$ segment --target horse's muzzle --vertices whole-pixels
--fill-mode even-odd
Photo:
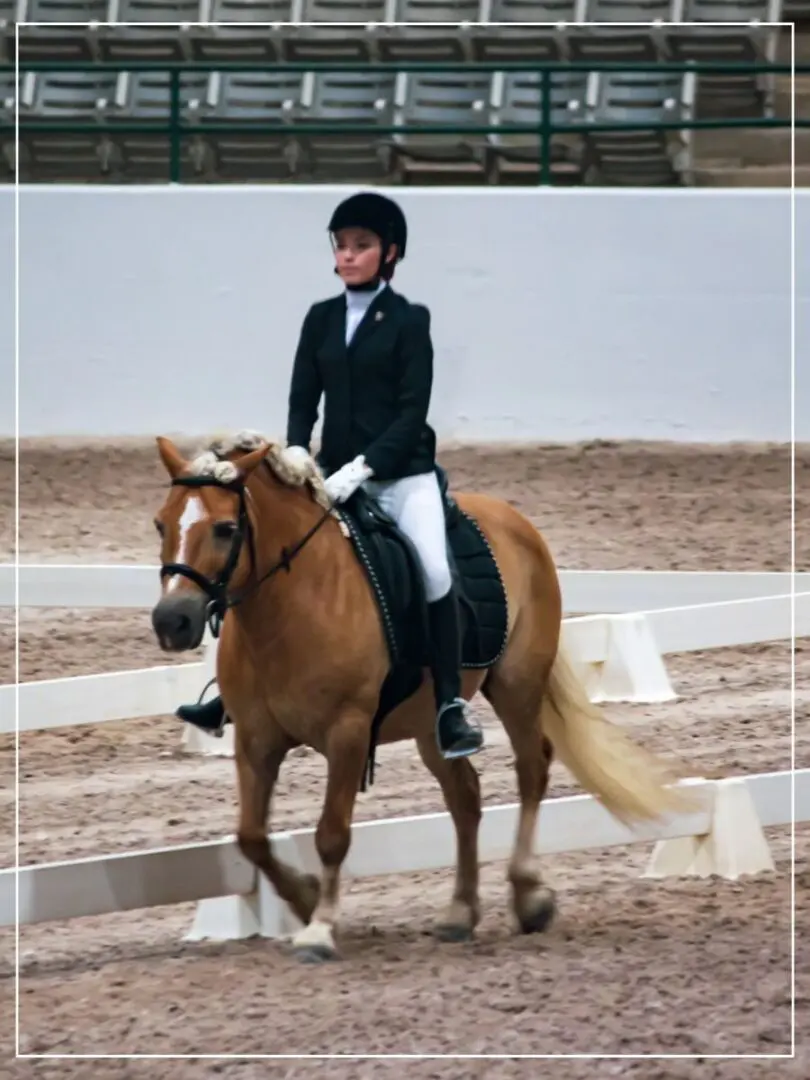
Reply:
[[[163,596],[154,607],[152,613],[152,624],[160,646],[165,651],[179,652],[196,648],[201,644],[206,624],[207,599],[202,592],[186,592]]]

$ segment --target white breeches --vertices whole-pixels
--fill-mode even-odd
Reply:
[[[363,487],[381,506],[413,544],[420,559],[427,600],[431,603],[445,596],[451,588],[452,580],[447,556],[445,515],[441,494],[435,472],[430,472],[391,481],[366,481]]]

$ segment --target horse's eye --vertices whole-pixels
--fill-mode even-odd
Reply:
[[[234,535],[237,529],[237,523],[233,521],[221,521],[215,523],[213,527],[214,537],[219,540],[230,540]]]

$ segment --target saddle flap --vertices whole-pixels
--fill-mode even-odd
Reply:
[[[359,528],[366,534],[379,530],[390,531],[396,530],[396,523],[384,510],[378,501],[371,496],[363,488],[358,488],[344,504],[346,509],[352,516]]]

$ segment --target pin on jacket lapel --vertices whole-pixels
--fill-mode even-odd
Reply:
[[[386,316],[386,308],[392,294],[390,287],[385,287],[374,299],[360,321],[347,348],[349,356],[355,350],[360,342],[368,338],[374,331],[384,323]],[[345,330],[346,304],[343,300],[343,329],[345,342]]]

